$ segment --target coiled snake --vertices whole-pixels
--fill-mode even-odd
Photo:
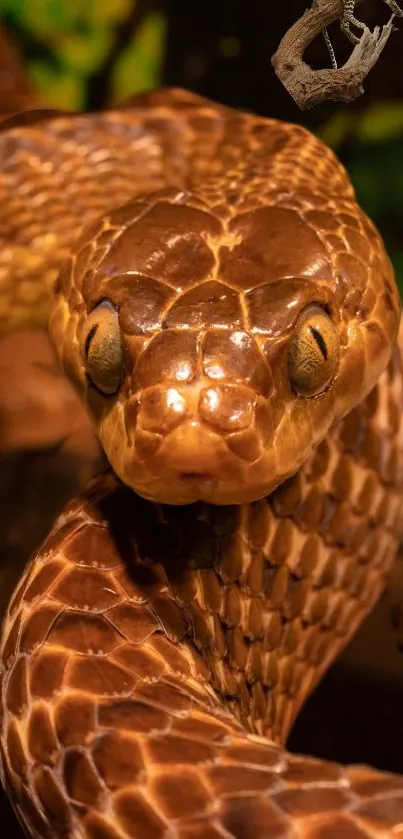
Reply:
[[[2,779],[29,837],[84,839],[356,839],[403,836],[403,778],[358,766],[347,767],[286,753],[284,742],[300,706],[378,598],[402,536],[403,422],[402,362],[397,340],[401,308],[391,266],[376,230],[357,205],[349,178],[330,150],[302,128],[231,111],[178,90],[140,96],[129,108],[99,114],[66,116],[0,133],[1,201],[0,316],[3,329],[47,316],[49,290],[54,286],[50,330],[62,366],[87,402],[112,469],[69,505],[30,564],[12,600],[3,628],[1,653]]]

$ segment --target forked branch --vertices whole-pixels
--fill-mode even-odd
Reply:
[[[313,0],[312,5],[286,33],[271,60],[276,74],[296,103],[303,111],[325,100],[351,102],[363,92],[363,81],[380,56],[394,28],[393,21],[397,13],[403,13],[393,0],[384,0],[392,10],[392,14],[387,24],[381,28],[377,26],[373,32],[365,25],[348,13],[348,7],[360,5],[365,0],[355,0],[354,4],[345,0]],[[349,40],[354,40],[355,46],[347,62],[341,67],[337,67],[333,58],[331,68],[313,70],[303,59],[306,48],[321,33],[326,34],[328,25],[339,19],[343,29],[348,34],[350,21],[363,31],[359,39],[354,36]]]

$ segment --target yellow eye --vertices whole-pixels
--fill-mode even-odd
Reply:
[[[311,396],[318,394],[328,386],[334,377],[338,366],[340,348],[337,330],[330,317],[318,306],[311,306],[301,314],[298,320],[289,346],[288,357],[288,369],[290,380],[294,389],[302,395]]]
[[[115,394],[118,390],[122,380],[124,362],[122,340],[117,311],[108,301],[104,301],[93,310],[85,322],[81,336],[80,343],[81,352],[86,366],[87,373],[93,384],[103,393],[107,395]]]

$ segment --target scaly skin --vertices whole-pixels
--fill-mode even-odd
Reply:
[[[64,368],[86,400],[114,473],[104,474],[64,512],[26,572],[5,619],[1,646],[2,770],[4,783],[29,836],[39,839],[311,839],[398,837],[403,831],[403,778],[360,767],[344,767],[287,754],[284,743],[301,705],[379,597],[402,536],[403,432],[402,339],[394,350],[401,310],[391,267],[375,229],[357,206],[346,174],[331,152],[302,129],[232,112],[179,91],[142,97],[127,111],[71,117],[5,132],[0,138],[3,219],[0,286],[4,327],[31,319],[35,300],[38,321],[49,308],[44,288],[58,276],[50,330]],[[286,358],[300,311],[318,302],[331,313],[340,347],[337,375],[318,397],[298,397],[289,384]],[[103,396],[88,380],[82,338],[88,318],[105,297],[116,306],[124,350],[124,375],[116,396]],[[81,232],[102,213],[104,220]]]

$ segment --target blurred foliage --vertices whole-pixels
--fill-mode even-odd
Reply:
[[[79,110],[87,107],[88,90],[107,62],[125,23],[136,10],[136,0],[47,0],[37,0],[30,2],[23,0],[0,0],[0,17],[17,36],[27,58],[27,70],[35,86],[49,105],[70,110]],[[129,42],[127,46],[122,48],[111,79],[111,98],[116,101],[146,88],[159,84],[165,37],[164,15],[150,12],[141,22],[132,39],[125,37]]]
[[[116,102],[143,90],[157,87],[160,82],[160,62],[165,36],[165,20],[162,14],[156,13],[150,13],[141,25],[133,42],[126,47],[118,58],[112,73],[112,101]]]
[[[338,109],[320,130],[322,138],[334,148],[343,144],[353,132],[357,140],[365,144],[381,142],[392,140],[403,136],[403,103],[391,101],[393,102],[377,102],[362,112],[358,112],[346,107]]]

